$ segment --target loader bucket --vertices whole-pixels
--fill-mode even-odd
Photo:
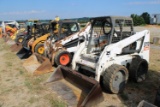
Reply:
[[[18,43],[13,44],[11,47],[10,47],[12,52],[17,52],[18,51],[22,48],[22,44]]]
[[[102,101],[103,99],[102,91],[100,85],[97,81],[92,78],[90,78],[71,69],[67,67],[59,65],[57,68],[50,77],[45,84],[46,85],[53,91],[55,92],[63,98],[69,105],[70,106],[74,106],[81,107],[88,106],[90,107],[92,104],[92,106]]]
[[[51,64],[49,59],[40,55],[36,53],[32,54],[29,58],[25,59],[25,61],[23,63],[24,68],[30,73],[34,75],[38,75],[50,72],[54,71],[53,70],[52,64]]]
[[[30,50],[23,47],[23,48],[19,50],[20,51],[15,54],[21,59],[25,59],[29,57],[30,55],[31,57],[32,52]]]

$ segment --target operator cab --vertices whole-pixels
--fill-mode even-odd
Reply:
[[[52,30],[53,30],[52,35],[51,39],[52,38],[54,38],[56,42],[57,41],[58,41],[62,39],[75,33],[79,31],[80,30],[78,25],[76,21],[67,21],[63,20],[63,21],[56,22],[56,21],[51,22]]]
[[[133,25],[132,19],[131,18],[121,17],[112,17],[107,16],[109,17],[98,17],[90,19],[92,26],[90,34],[91,35],[88,40],[87,50],[87,54],[92,54],[99,55],[107,45],[115,43],[120,41],[134,34]]]

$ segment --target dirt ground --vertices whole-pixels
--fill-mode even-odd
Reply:
[[[56,93],[52,92],[49,91],[43,84],[51,74],[51,73],[39,76],[33,76],[28,74],[22,66],[23,60],[21,60],[17,57],[15,53],[11,52],[10,47],[10,45],[4,42],[3,39],[0,39],[0,93],[0,107],[67,107],[67,105]],[[116,95],[103,92],[104,98],[103,102],[100,103],[93,106],[94,107],[136,107],[141,100],[145,100],[151,103],[154,103],[154,100],[156,91],[160,84],[160,50],[159,46],[151,44],[150,59],[149,70],[148,75],[146,81],[139,83],[138,84],[131,81],[129,81],[124,92],[120,94]],[[158,36],[160,37],[160,27],[158,26],[141,26],[139,27],[135,27],[135,31],[140,31],[144,29],[146,29],[150,30],[151,34],[151,38]]]

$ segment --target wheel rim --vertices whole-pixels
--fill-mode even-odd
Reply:
[[[114,78],[112,84],[114,90],[118,91],[118,92],[124,88],[125,84],[125,76],[124,71],[121,70],[121,71],[116,72],[114,76]]]
[[[21,39],[20,37],[18,41],[21,43],[23,41],[22,37]]]
[[[42,46],[38,48],[38,52],[39,54],[43,54],[44,52],[44,47]]]
[[[64,54],[60,56],[60,64],[63,65],[67,65],[69,63],[70,59],[69,55],[68,54]]]

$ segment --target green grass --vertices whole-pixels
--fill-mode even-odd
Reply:
[[[56,98],[52,95],[49,94],[43,97],[48,100],[51,106],[52,107],[67,107],[67,104],[61,100],[59,99],[54,99]]]
[[[7,67],[12,67],[12,62],[6,62]]]
[[[32,97],[31,97],[28,102],[31,104],[33,104],[33,103],[38,101],[38,98]]]

